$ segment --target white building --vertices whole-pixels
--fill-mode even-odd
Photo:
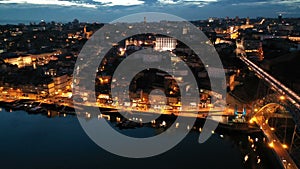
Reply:
[[[175,49],[177,44],[177,40],[173,38],[169,37],[156,37],[156,40],[154,50],[161,51],[170,51]]]

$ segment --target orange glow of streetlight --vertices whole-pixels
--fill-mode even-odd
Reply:
[[[269,147],[273,148],[274,147],[274,143],[272,142],[271,142],[267,145],[269,145]]]
[[[283,101],[284,99],[285,101],[285,96],[280,96],[279,99]]]
[[[286,149],[289,147],[285,144],[282,144],[282,146],[285,150]]]

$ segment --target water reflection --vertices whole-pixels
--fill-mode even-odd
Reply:
[[[236,169],[269,168],[280,168],[270,150],[265,145],[263,136],[259,133],[237,133],[224,130],[219,128],[215,130],[213,135],[205,144],[198,144],[197,139],[202,129],[203,122],[198,120],[195,126],[188,126],[193,128],[188,136],[178,145],[171,150],[158,156],[144,159],[132,159],[120,157],[109,153],[101,149],[88,138],[80,126],[76,117],[72,114],[55,111],[49,111],[33,115],[25,112],[16,110],[9,113],[9,110],[2,108],[0,112],[0,134],[1,132],[0,152],[1,166],[6,169],[15,168],[107,168],[115,169],[120,168],[130,168],[137,167],[145,169],[150,168],[205,168],[209,169],[228,168]],[[149,137],[161,133],[171,124],[173,119],[167,118],[163,116],[151,122],[137,126],[125,128],[120,127],[121,122],[125,122],[122,117],[115,115],[90,116],[85,113],[79,113],[88,120],[98,120],[98,118],[105,118],[115,130],[132,137]],[[184,124],[178,124],[178,131],[188,129]]]

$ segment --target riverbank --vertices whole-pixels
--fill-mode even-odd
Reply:
[[[20,99],[22,100],[8,101],[10,102],[0,101],[0,105],[8,111],[24,110],[30,114],[41,114],[51,118],[51,117],[62,116],[72,115],[73,116],[80,116],[86,118],[99,118],[101,111],[101,114],[108,116],[111,121],[123,121],[130,120],[123,117],[117,110],[113,108],[99,107],[100,112],[94,113],[88,112],[84,112],[76,114],[75,108],[61,104],[50,104],[27,99]],[[259,132],[260,130],[255,126],[251,126],[247,123],[232,123],[228,124],[224,123],[219,123],[217,130],[224,132],[251,133]],[[159,122],[167,121],[170,125],[176,120],[177,116],[172,113],[170,114],[160,114],[156,120]],[[206,116],[197,116],[196,123],[195,121],[195,126],[202,127],[206,120]],[[148,116],[151,115],[151,112],[142,112],[134,111],[133,114],[141,116],[146,115]],[[82,110],[88,111],[92,106],[85,106],[81,105]],[[188,116],[184,118],[192,118]]]

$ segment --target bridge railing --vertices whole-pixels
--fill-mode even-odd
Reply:
[[[258,66],[248,59],[245,51],[243,45],[237,42],[237,46],[236,53],[237,57],[241,59],[244,63],[254,71],[255,71],[256,75],[263,77],[262,79],[268,83],[270,87],[276,88],[276,92],[287,97],[285,98],[290,102],[289,107],[290,105],[291,111],[290,112],[293,117],[294,120],[297,125],[297,129],[300,133],[300,96],[299,96],[294,92],[279,81],[269,74],[263,70]]]

